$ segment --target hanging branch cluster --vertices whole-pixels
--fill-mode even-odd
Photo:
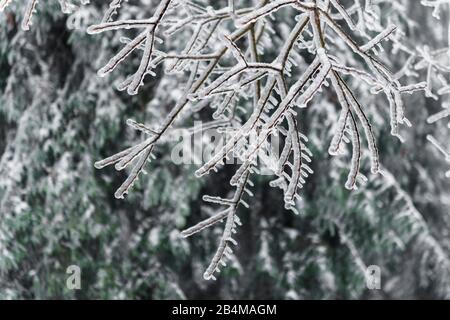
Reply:
[[[32,19],[37,7],[39,0],[28,0],[22,21],[21,26],[24,31],[29,31],[32,24]],[[58,0],[62,12],[67,14],[73,12],[77,7],[72,1],[66,0]],[[0,12],[4,11],[6,7],[10,4],[16,0],[0,0]],[[80,4],[84,5],[89,3],[89,0],[79,0]]]
[[[149,128],[145,124],[127,123],[148,135],[144,141],[95,164],[96,169],[114,164],[118,171],[131,167],[129,176],[114,194],[118,198],[123,198],[136,180],[155,148],[171,130],[176,119],[183,111],[192,107],[196,110],[208,105],[214,108],[213,120],[236,121],[236,106],[245,106],[250,116],[234,122],[235,132],[211,158],[195,172],[200,177],[217,170],[230,157],[237,157],[241,164],[229,182],[237,189],[232,199],[205,196],[206,201],[222,205],[227,209],[181,233],[185,238],[226,218],[225,228],[218,250],[204,275],[205,279],[211,279],[231,253],[232,234],[239,223],[236,213],[244,193],[252,194],[246,188],[251,173],[258,173],[258,154],[262,152],[269,155],[273,163],[271,167],[276,178],[270,185],[282,189],[286,208],[295,211],[295,205],[307,177],[313,172],[309,164],[313,156],[307,145],[307,137],[302,133],[301,118],[296,112],[311,105],[311,100],[326,87],[331,86],[340,103],[341,109],[329,150],[330,155],[342,154],[345,142],[353,146],[346,185],[347,189],[356,189],[364,140],[369,152],[372,174],[380,172],[380,162],[375,137],[366,107],[360,102],[350,86],[348,78],[354,78],[370,85],[372,94],[383,93],[387,97],[392,135],[399,137],[399,125],[409,123],[405,116],[401,95],[425,88],[425,84],[402,86],[398,78],[375,56],[381,50],[381,42],[395,33],[395,26],[389,26],[370,38],[364,23],[368,16],[376,19],[370,0],[363,9],[357,0],[349,11],[337,0],[310,1],[288,0],[260,1],[256,7],[241,8],[236,1],[229,1],[228,7],[217,10],[190,1],[172,0],[161,0],[149,19],[114,20],[124,1],[114,0],[110,4],[101,22],[88,28],[88,32],[92,34],[129,29],[139,31],[133,39],[124,39],[124,47],[97,73],[102,77],[112,72],[133,52],[141,52],[141,61],[136,71],[117,86],[132,95],[137,93],[147,75],[154,75],[155,68],[164,62],[166,73],[189,73],[182,96],[157,128]],[[268,17],[276,15],[278,10],[288,8],[296,13],[295,24],[274,59],[268,61],[263,49],[272,28]],[[340,50],[351,52],[361,64],[349,66],[334,53]],[[176,51],[165,52],[161,48],[164,37],[175,43],[183,43]],[[280,136],[284,143],[280,155],[273,153],[270,140]],[[176,37],[188,30],[191,36],[185,44]],[[310,63],[304,63],[301,52],[314,55]],[[358,13],[358,23],[352,21],[352,12]],[[369,38],[361,45],[354,39]],[[249,91],[253,103],[245,103]],[[248,136],[257,136],[252,141]]]
[[[449,119],[450,115],[450,23],[448,28],[448,41],[446,47],[434,50],[427,46],[417,49],[419,57],[419,61],[415,65],[415,70],[426,70],[426,80],[427,84],[426,93],[427,97],[437,100],[441,97],[444,101],[442,110],[430,116],[427,120],[428,124],[432,124],[445,119]],[[442,9],[445,5],[450,16],[450,0],[444,0],[426,1],[422,0],[421,4],[429,7],[433,7],[433,16],[439,20],[441,15]],[[444,157],[447,162],[450,163],[450,153],[434,135],[427,135],[427,139]],[[450,171],[448,171],[445,176],[450,178]],[[437,83],[437,89],[434,89],[434,83]],[[450,130],[450,121],[447,126]]]

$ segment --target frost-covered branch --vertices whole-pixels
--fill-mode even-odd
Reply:
[[[384,42],[390,39],[403,50],[408,53],[413,51],[399,45],[396,26],[380,24],[372,2],[367,0],[364,6],[357,0],[348,9],[338,0],[299,1],[295,0],[258,1],[258,5],[247,7],[236,1],[229,1],[226,7],[218,9],[183,0],[160,0],[150,9],[149,17],[121,18],[121,12],[127,8],[126,0],[110,0],[100,22],[88,28],[88,33],[95,35],[107,32],[121,33],[125,31],[130,38],[120,38],[124,46],[97,72],[100,77],[110,75],[134,53],[140,55],[140,61],[136,71],[117,86],[132,96],[138,93],[148,75],[155,76],[157,67],[163,65],[167,74],[184,74],[186,79],[179,99],[160,123],[155,127],[129,119],[126,124],[145,135],[143,141],[94,164],[99,169],[113,164],[117,171],[130,169],[128,176],[115,193],[115,198],[124,198],[141,174],[159,144],[166,143],[175,130],[175,123],[181,114],[188,112],[194,113],[208,105],[214,109],[213,121],[205,127],[220,129],[232,125],[235,130],[226,141],[195,173],[198,178],[218,170],[228,159],[235,158],[241,163],[229,182],[241,196],[249,173],[259,173],[259,167],[265,163],[276,178],[269,185],[282,189],[286,209],[298,213],[296,204],[307,179],[313,172],[311,165],[313,155],[308,146],[308,138],[302,130],[304,126],[302,112],[304,108],[314,108],[314,100],[325,90],[330,89],[340,105],[339,115],[335,121],[334,132],[329,144],[328,153],[333,156],[342,155],[347,142],[352,144],[345,187],[350,190],[356,189],[360,176],[361,163],[367,148],[373,174],[379,173],[381,165],[369,109],[358,96],[354,83],[362,83],[374,94],[383,93],[389,106],[388,111],[392,135],[400,138],[400,125],[410,125],[405,113],[401,95],[424,89],[431,95],[430,79],[425,83],[402,85],[399,79],[407,73],[415,58],[407,61],[405,67],[397,73],[392,72],[378,56]],[[209,201],[227,205],[227,209],[187,230],[183,234],[188,236],[214,224],[227,217],[224,235],[212,263],[204,276],[210,279],[228,249],[229,234],[234,227],[238,201],[207,197]],[[295,19],[286,23],[291,30],[274,56],[265,55],[264,48],[273,32],[269,18],[276,20],[282,10],[290,10]],[[447,72],[449,67],[439,61],[446,51],[433,51],[425,49],[419,53],[422,58],[415,66],[418,71],[422,68]],[[38,1],[29,1],[22,25],[24,29],[28,29]],[[274,152],[271,141],[279,137],[282,144],[281,155]],[[69,1],[60,0],[64,13],[73,8]],[[0,0],[0,9],[4,9],[12,1]],[[442,3],[424,1],[424,5],[431,5],[440,8]],[[341,52],[345,53],[353,59],[344,58]],[[446,92],[447,84],[439,92]]]

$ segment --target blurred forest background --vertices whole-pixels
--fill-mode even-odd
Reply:
[[[99,20],[108,1],[95,1],[69,16],[62,14],[56,0],[40,5],[29,32],[19,29],[24,4],[17,0],[0,15],[0,299],[195,299],[214,298],[259,299],[437,299],[450,298],[450,179],[445,176],[450,167],[438,150],[425,139],[430,133],[449,146],[447,122],[427,123],[427,117],[441,110],[444,98],[430,99],[421,92],[405,97],[406,112],[414,127],[401,131],[406,140],[403,144],[390,135],[388,115],[380,112],[373,115],[385,176],[370,177],[366,184],[353,193],[344,188],[348,159],[330,159],[327,149],[332,124],[328,114],[337,103],[330,94],[302,112],[314,157],[314,173],[303,190],[302,214],[297,216],[284,210],[282,193],[268,186],[269,177],[257,177],[249,209],[240,208],[241,227],[237,235],[236,257],[215,282],[203,280],[202,273],[212,257],[221,233],[221,225],[188,239],[180,238],[179,231],[207,217],[208,209],[201,199],[203,193],[226,196],[231,189],[228,182],[235,168],[227,166],[218,173],[202,179],[194,178],[195,165],[174,165],[170,158],[171,148],[158,148],[157,159],[147,166],[148,175],[142,177],[125,200],[118,200],[112,195],[126,175],[110,168],[100,171],[93,169],[94,162],[130,146],[140,136],[124,124],[126,119],[157,122],[174,102],[177,81],[164,77],[161,69],[156,77],[147,77],[145,86],[138,95],[132,97],[115,89],[113,77],[99,78],[95,72],[121,45],[118,39],[109,34],[94,37],[86,34],[86,28]],[[427,45],[433,48],[448,46],[448,10],[442,11],[440,21],[433,17],[431,8],[423,7],[419,1],[397,0],[380,4],[381,16],[388,17],[405,32],[405,42],[412,46]],[[367,290],[364,277],[365,267],[378,264],[382,272],[382,290]],[[148,16],[155,1],[129,0],[124,12],[131,16]],[[67,290],[66,285],[66,268],[74,263],[82,269],[82,290]],[[385,60],[395,71],[408,59],[404,53],[392,54],[386,44]],[[282,24],[274,24],[273,46],[275,51],[285,34]],[[386,100],[369,96],[364,101],[374,109],[385,110]],[[139,65],[137,56],[119,71],[123,74]],[[294,16],[286,11],[286,26]],[[214,6],[225,2],[211,1]]]

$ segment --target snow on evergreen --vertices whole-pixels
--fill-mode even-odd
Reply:
[[[397,282],[408,283],[383,257],[393,257],[398,250],[418,264],[418,288],[434,285],[434,295],[447,298],[450,287],[449,240],[442,228],[450,226],[447,217],[435,215],[448,211],[448,179],[436,178],[448,171],[450,152],[448,141],[450,50],[450,31],[447,23],[432,31],[435,22],[449,20],[450,2],[446,0],[424,1],[414,4],[409,1],[316,0],[194,1],[170,0],[129,2],[114,0],[101,4],[60,0],[61,11],[69,15],[65,23],[73,31],[67,72],[46,60],[44,52],[33,60],[24,51],[14,57],[6,52],[25,43],[23,33],[0,33],[0,66],[4,55],[8,68],[0,82],[0,103],[9,129],[5,130],[1,159],[0,240],[1,269],[6,275],[17,268],[16,256],[27,247],[14,248],[8,244],[20,235],[20,227],[10,227],[42,204],[30,195],[36,182],[45,198],[38,224],[64,227],[68,212],[76,212],[74,201],[79,203],[91,236],[110,234],[106,225],[89,220],[113,200],[92,200],[95,194],[116,184],[111,171],[94,173],[89,167],[93,157],[109,152],[110,156],[94,163],[97,170],[113,166],[123,181],[113,195],[118,199],[127,198],[117,211],[110,209],[118,230],[112,246],[106,245],[105,259],[112,259],[119,244],[129,240],[127,252],[144,248],[147,269],[129,278],[145,282],[149,271],[162,269],[163,259],[145,245],[144,237],[156,248],[169,241],[170,254],[195,257],[190,267],[196,274],[205,257],[198,258],[197,245],[212,251],[209,238],[219,237],[218,245],[202,277],[216,280],[218,272],[248,273],[260,268],[254,276],[266,275],[284,283],[277,296],[288,298],[339,296],[339,291],[352,298],[363,296],[364,271],[373,262],[388,270],[386,290],[391,296],[412,295],[413,289],[398,289]],[[225,141],[195,171],[184,169],[184,179],[163,166],[170,162],[168,148],[180,133],[194,134],[209,129],[227,133]],[[49,23],[34,16],[40,7],[55,15],[53,6],[29,0],[23,7],[16,1],[0,0],[0,10],[22,12],[22,29],[37,33],[37,40],[44,37]],[[220,188],[212,188],[226,196],[203,196],[195,214],[190,203],[203,192],[201,185],[222,175]],[[162,296],[186,297],[180,275],[167,269],[162,277],[173,284]],[[275,213],[284,208],[298,215],[290,218],[266,215],[261,192],[277,198]],[[85,128],[64,113],[83,104],[93,106],[80,108],[90,120],[89,112],[95,112],[94,121]],[[258,230],[254,262],[248,262],[241,250],[248,250],[247,225]],[[417,7],[430,15],[428,36],[411,36],[418,27]],[[163,203],[171,208],[154,222],[144,215],[145,209]],[[199,235],[188,242],[175,236],[170,221],[180,227],[194,223],[180,234],[186,238],[210,228],[211,236]],[[123,216],[138,199],[139,227]],[[32,131],[46,153],[45,167],[35,163],[43,150],[29,148],[33,143]],[[88,136],[90,140],[77,155],[74,139]],[[310,272],[322,285],[315,291],[307,287]],[[144,113],[128,112],[129,104],[143,107]],[[227,295],[239,292],[237,283],[229,283]],[[417,109],[430,103],[424,97],[437,101],[438,107]],[[48,212],[49,201],[61,201],[61,206]],[[88,43],[97,44],[100,49],[83,52]],[[2,24],[14,31],[13,16]],[[280,152],[274,152],[274,139],[281,140]],[[438,224],[422,211],[431,209]],[[27,78],[27,85],[19,89],[20,77]],[[205,119],[198,129],[191,120]],[[336,254],[344,258],[341,265],[333,259]],[[73,195],[58,198],[68,188]],[[262,163],[261,154],[268,154],[268,163]],[[127,294],[118,289],[116,298]],[[67,243],[77,243],[77,234]],[[262,171],[271,170],[270,180]],[[101,175],[101,186],[93,182]],[[110,82],[123,77],[114,87]],[[238,166],[226,166],[232,159]],[[95,76],[92,69],[102,65]],[[97,278],[107,281],[103,272]],[[405,174],[414,170],[415,178]],[[353,279],[342,285],[343,278]],[[64,143],[56,137],[62,133]]]

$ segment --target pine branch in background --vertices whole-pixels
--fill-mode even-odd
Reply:
[[[128,119],[125,123],[135,132],[144,136],[144,141],[95,164],[98,169],[114,164],[117,170],[130,169],[129,175],[115,193],[116,198],[123,198],[138,179],[148,161],[180,132],[194,133],[204,129],[234,129],[223,148],[217,150],[195,173],[203,177],[234,156],[240,165],[229,180],[234,190],[231,197],[204,196],[205,201],[222,207],[218,212],[181,233],[187,237],[225,222],[217,250],[204,274],[204,279],[214,279],[231,257],[231,248],[242,235],[232,236],[240,222],[237,209],[247,206],[243,196],[251,196],[249,176],[256,181],[263,167],[270,169],[275,179],[269,185],[281,190],[285,208],[299,214],[294,225],[278,230],[282,217],[264,217],[265,210],[257,210],[259,199],[253,200],[249,211],[263,215],[250,222],[262,245],[256,261],[246,264],[247,270],[254,270],[261,258],[263,271],[274,275],[280,255],[282,266],[274,277],[278,284],[280,275],[289,290],[285,297],[307,297],[316,290],[303,289],[305,283],[295,282],[304,277],[310,278],[310,267],[332,275],[338,283],[342,265],[352,275],[363,276],[365,267],[374,261],[390,272],[391,259],[411,244],[420,248],[412,253],[421,259],[421,278],[428,279],[426,263],[435,262],[444,296],[448,293],[449,266],[446,242],[427,215],[430,207],[446,201],[439,192],[414,197],[426,171],[418,164],[414,164],[413,178],[389,173],[383,166],[389,153],[408,170],[412,155],[397,147],[397,139],[385,139],[381,133],[384,121],[391,129],[391,134],[400,137],[400,124],[410,125],[404,113],[411,116],[416,129],[402,132],[407,137],[421,132],[413,106],[404,109],[400,94],[425,89],[428,95],[442,99],[447,92],[445,50],[417,45],[416,39],[406,39],[403,31],[413,24],[406,8],[411,4],[411,0],[385,1],[261,1],[245,8],[240,1],[221,1],[222,8],[214,9],[205,3],[219,6],[217,2],[197,1],[153,1],[149,7],[145,1],[131,4],[124,0],[114,0],[103,6],[101,22],[88,28],[91,34],[110,32],[128,36],[112,38],[102,43],[103,53],[118,45],[124,46],[99,71],[100,76],[120,73],[119,66],[128,71],[137,63],[134,72],[117,86],[131,95],[147,92],[141,86],[157,73],[161,82],[155,97],[145,108],[152,118]],[[9,145],[0,167],[8,176],[1,184],[8,185],[0,204],[3,213],[11,207],[22,208],[14,195],[23,188],[10,188],[14,164],[21,163],[13,146],[22,142],[18,140]],[[174,185],[166,189],[178,209],[178,184],[159,176],[160,168],[153,168],[147,186],[129,196],[139,197],[139,191],[145,190],[145,199],[155,197],[153,185],[163,180]],[[149,222],[160,223],[159,217],[149,216],[132,237],[135,244],[148,228],[157,235],[166,233]],[[203,124],[202,128],[186,127],[182,120],[207,115],[210,107],[213,120]],[[449,154],[436,130],[432,128],[427,138],[445,157]],[[137,251],[144,261],[154,253],[152,246],[140,247],[136,244]],[[89,80],[83,92],[90,92],[102,82],[88,72]],[[444,109],[427,120],[436,124],[449,115],[444,99]],[[345,249],[336,251],[326,241],[329,231]],[[441,15],[445,12],[446,1],[423,1],[423,4],[438,7]],[[99,94],[98,99],[115,110],[119,101]],[[15,240],[15,233],[2,233],[10,227],[1,220],[0,236]],[[337,253],[349,256],[337,268],[333,256]],[[274,152],[272,142],[277,136],[281,141],[281,154]],[[171,250],[182,241],[169,232]],[[56,176],[65,168],[63,159],[52,169]],[[340,289],[332,288],[321,296],[340,296]],[[399,84],[414,81],[413,77],[427,80],[417,85]],[[133,132],[120,145],[133,144]],[[343,291],[359,296],[349,284]],[[337,157],[331,162],[323,155],[323,151]],[[326,287],[328,281],[322,273],[320,286]],[[436,183],[427,192],[442,191]],[[175,95],[177,100],[167,115],[167,110]],[[370,172],[382,174],[367,178],[363,174]],[[159,77],[163,65],[168,76]],[[337,188],[338,184],[344,185],[351,193]],[[33,101],[34,110],[44,103]],[[262,163],[257,160],[267,154],[267,161]],[[378,98],[377,93],[383,93],[387,98]],[[422,148],[418,141],[413,150]],[[192,241],[203,241],[205,235]],[[3,9],[10,1],[2,1]],[[139,5],[146,10],[135,10]]]

